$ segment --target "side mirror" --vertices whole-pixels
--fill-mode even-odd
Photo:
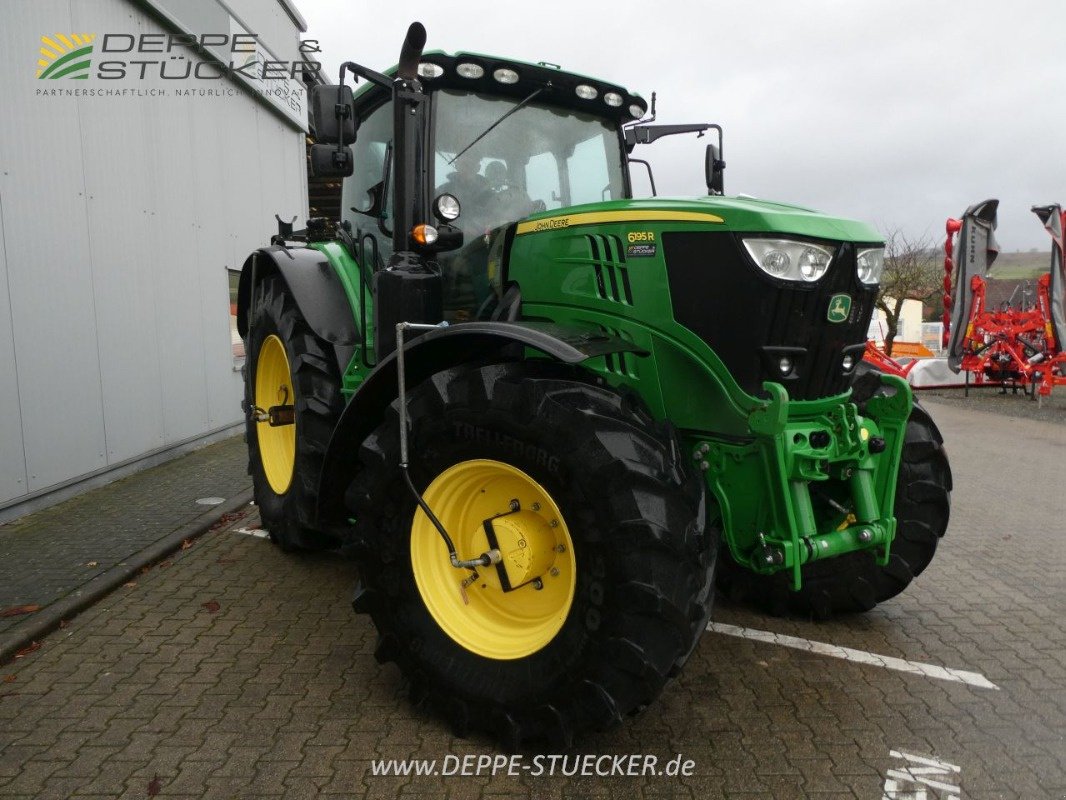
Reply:
[[[715,144],[708,144],[706,148],[705,165],[706,182],[709,195],[724,195],[724,174],[725,163],[721,158],[721,154],[719,146]]]
[[[357,127],[354,115],[353,94],[351,87],[344,85],[317,85],[311,89],[311,113],[316,141],[324,143],[349,144],[355,140]]]
[[[346,145],[316,144],[311,146],[311,169],[313,177],[347,177],[352,175],[354,166],[352,150]]]

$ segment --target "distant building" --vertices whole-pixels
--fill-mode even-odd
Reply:
[[[901,311],[898,330],[895,339],[899,341],[917,343],[922,341],[922,328],[923,304],[916,300],[905,300]],[[883,344],[887,329],[884,312],[876,307],[868,331],[867,338],[872,339],[879,345]]]
[[[298,39],[307,26],[289,0],[154,0],[39,0],[5,4],[0,36],[0,91],[5,107],[0,119],[0,484],[0,522],[241,429],[242,351],[231,325],[233,277],[248,253],[276,232],[275,213],[288,220],[309,213],[305,147],[306,99],[302,81],[285,75],[251,78],[223,70],[228,61],[302,61]],[[196,51],[186,46],[156,54],[169,40],[163,34],[227,34],[227,44]],[[253,35],[252,53],[231,52],[232,37]],[[152,63],[138,76],[141,60]]]
[[[935,322],[923,322],[921,326],[921,343],[932,352],[936,355],[943,355],[943,332],[944,326],[943,322],[937,321]]]

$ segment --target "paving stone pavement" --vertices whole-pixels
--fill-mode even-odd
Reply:
[[[210,509],[195,502],[202,497],[231,498],[250,487],[243,436],[238,435],[0,526],[0,609],[27,604],[48,605]],[[0,618],[0,633],[25,620],[26,616]]]
[[[410,707],[396,669],[375,663],[370,622],[350,612],[353,566],[333,555],[285,556],[265,540],[234,531],[255,524],[254,508],[229,528],[208,533],[190,548],[107,598],[43,641],[43,648],[0,671],[0,798],[146,798],[156,787],[164,798],[417,798],[594,798],[882,798],[898,751],[959,766],[962,798],[1060,798],[1066,796],[1066,557],[1060,501],[1049,495],[1048,468],[1064,463],[1066,428],[929,404],[948,441],[956,478],[952,523],[937,559],[906,594],[868,613],[822,623],[763,617],[721,602],[715,620],[984,674],[998,690],[903,673],[721,634],[706,634],[682,675],[644,715],[618,729],[581,741],[579,753],[681,755],[695,762],[689,777],[374,776],[373,760],[497,754],[486,739],[456,740],[445,724]],[[929,785],[896,797],[941,799],[958,795]]]

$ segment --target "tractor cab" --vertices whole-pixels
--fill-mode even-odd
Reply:
[[[466,321],[487,313],[501,293],[499,259],[509,225],[537,212],[630,197],[622,124],[645,115],[645,101],[619,87],[565,72],[547,64],[533,65],[467,53],[430,52],[418,64],[418,79],[424,99],[414,133],[421,151],[417,216],[449,225],[460,233],[434,255],[442,274],[444,317],[449,322]],[[393,253],[392,206],[394,195],[394,113],[391,92],[371,83],[354,96],[353,108],[357,131],[353,152],[353,173],[343,182],[342,215],[358,240],[374,239],[378,269],[386,264]],[[449,196],[458,201],[439,209],[438,199]]]

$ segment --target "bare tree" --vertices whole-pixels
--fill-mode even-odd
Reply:
[[[884,348],[888,356],[892,354],[893,343],[898,333],[901,314],[905,300],[915,300],[924,303],[937,296],[942,290],[942,272],[938,252],[928,237],[911,238],[898,229],[892,229],[886,235],[885,267],[881,279],[876,305],[884,312],[887,330],[884,339]]]

